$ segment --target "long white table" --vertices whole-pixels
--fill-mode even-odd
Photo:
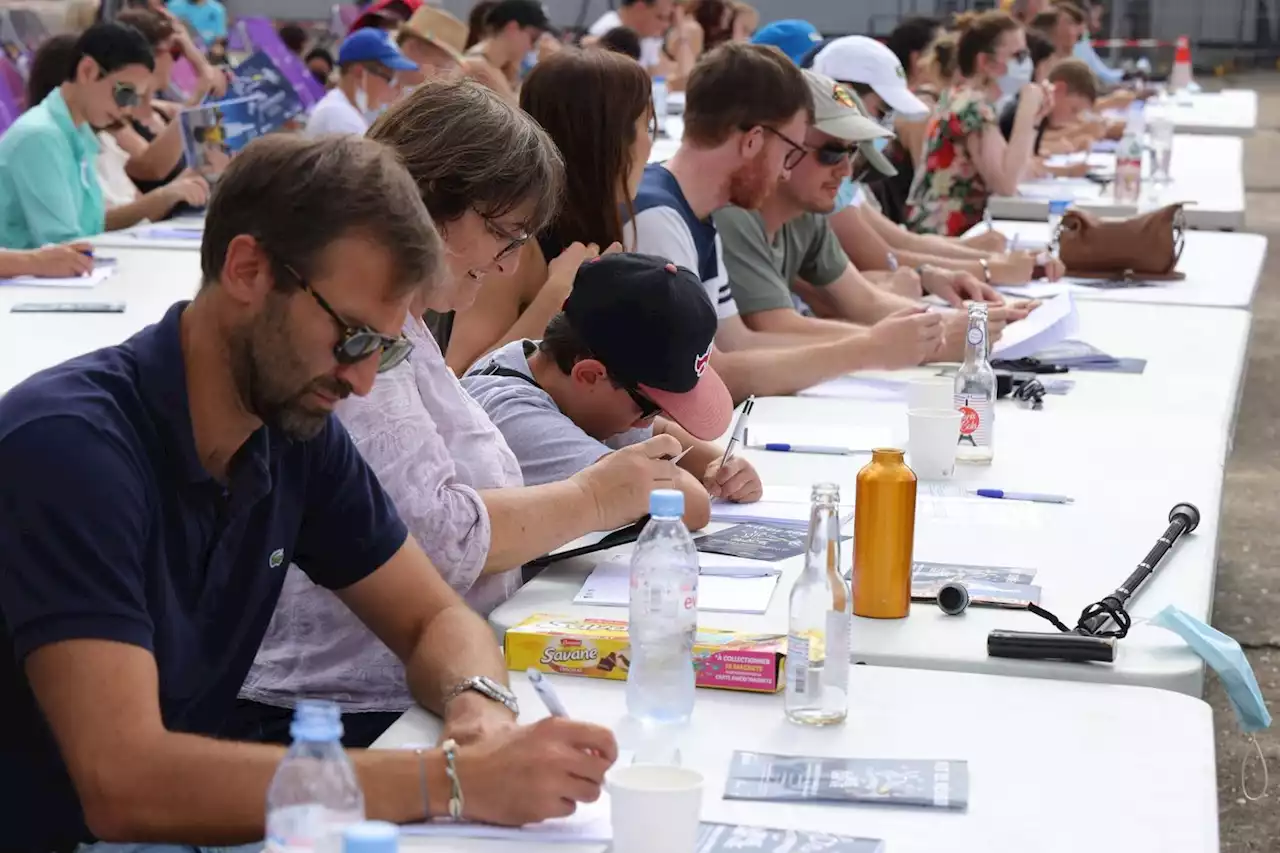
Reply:
[[[1201,700],[1149,689],[868,667],[852,667],[849,720],[842,726],[819,730],[796,726],[784,720],[781,697],[700,690],[690,729],[679,743],[684,764],[705,774],[702,819],[743,825],[815,830],[884,839],[891,853],[1075,853],[1099,841],[1131,853],[1215,853],[1219,849],[1212,712]],[[957,812],[875,805],[837,806],[736,802],[721,798],[730,759],[735,749],[803,755],[967,760],[971,797],[967,810]],[[626,749],[625,690],[621,683],[551,676],[562,699],[573,717],[611,727]],[[400,849],[497,853],[600,853],[600,845],[537,845],[510,842],[425,838],[402,834]],[[405,715],[375,743],[375,749],[436,742],[441,727],[434,717],[416,708]],[[513,687],[522,704],[521,722],[533,722],[547,715],[523,675],[512,673]]]
[[[1183,281],[1159,282],[1151,286],[1120,289],[1102,289],[1082,284],[1064,284],[1062,290],[1069,290],[1077,300],[1249,309],[1259,284],[1268,244],[1268,238],[1259,234],[1188,231],[1185,236],[1184,250],[1176,268],[1187,276]],[[1050,239],[1048,222],[997,220],[992,224],[1016,246],[1045,246]],[[978,224],[970,233],[981,233],[987,226]]]
[[[1244,226],[1245,200],[1243,173],[1243,141],[1233,137],[1178,135],[1174,140],[1171,164],[1171,183],[1162,186],[1144,178],[1142,197],[1137,203],[1117,202],[1114,197],[1114,184],[1103,187],[1085,179],[1060,179],[1028,181],[1020,184],[1018,196],[993,196],[987,204],[993,218],[1036,221],[1047,221],[1049,201],[1068,200],[1100,216],[1128,217],[1176,202],[1185,202],[1188,227],[1207,230],[1236,230]],[[1143,176],[1151,174],[1148,167]]]
[[[1160,108],[1174,120],[1175,128],[1181,133],[1246,137],[1254,135],[1258,119],[1258,96],[1256,91],[1249,89],[1228,89],[1217,92],[1205,92],[1176,95],[1160,102]]]
[[[1048,397],[1043,411],[1027,411],[1006,400],[997,405],[995,462],[988,468],[962,469],[957,480],[969,489],[981,486],[1069,494],[1077,499],[1070,507],[1036,505],[1018,516],[986,510],[981,518],[918,521],[917,559],[1035,567],[1044,606],[1072,624],[1082,609],[1117,587],[1163,532],[1170,507],[1185,500],[1196,504],[1203,514],[1199,530],[1178,545],[1131,606],[1140,621],[1171,603],[1207,621],[1212,606],[1223,465],[1229,450],[1251,316],[1245,311],[1167,306],[1081,303],[1081,337],[1114,354],[1150,359],[1143,375],[1068,374],[1079,383],[1069,395]],[[1199,696],[1204,666],[1173,634],[1142,623],[1133,628],[1114,665],[1079,665],[990,658],[984,645],[990,629],[1053,630],[1029,612],[971,608],[963,618],[947,617],[931,605],[917,604],[903,621],[854,620],[853,659],[873,664],[1150,685]],[[594,565],[611,551],[553,564],[489,615],[497,636],[538,612],[584,618],[626,618],[623,609],[575,605],[572,600]],[[759,428],[828,424],[888,428],[898,441],[906,437],[904,404],[794,397],[758,400],[751,421]],[[845,500],[852,500],[857,472],[867,459],[747,451],[766,484],[805,487],[824,481],[839,483]],[[786,632],[786,597],[801,564],[794,559],[782,565],[784,576],[766,615],[700,613],[701,625],[766,633]],[[1188,340],[1213,341],[1213,346],[1188,347]],[[928,375],[923,368],[898,376]]]

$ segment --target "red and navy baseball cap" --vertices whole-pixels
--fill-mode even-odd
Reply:
[[[709,363],[719,320],[696,273],[655,256],[635,253],[617,253],[596,258],[579,268],[572,290],[563,307],[564,316],[578,337],[618,384],[637,390],[663,408],[664,414],[698,439],[714,440],[728,429],[734,407],[728,389]]]

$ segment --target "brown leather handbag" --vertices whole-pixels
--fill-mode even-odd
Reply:
[[[1085,211],[1071,209],[1064,214],[1058,233],[1059,255],[1066,267],[1067,275],[1072,277],[1160,281],[1181,280],[1186,276],[1175,269],[1183,250],[1186,226],[1183,204],[1173,204],[1152,212],[1123,220],[1103,220]]]

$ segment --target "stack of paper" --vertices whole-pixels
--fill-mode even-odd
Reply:
[[[1018,195],[1026,199],[1046,201],[1057,201],[1061,200],[1074,201],[1096,200],[1102,196],[1102,186],[1087,179],[1065,178],[1050,179],[1026,181],[1018,184]]]
[[[579,803],[574,814],[564,818],[557,818],[517,828],[441,820],[427,823],[403,826],[401,830],[405,835],[428,836],[447,838],[473,838],[507,840],[549,844],[604,844],[612,841],[611,809],[608,792],[602,792],[596,803]]]
[[[756,523],[790,527],[807,528],[810,512],[811,490],[803,487],[769,485],[764,487],[762,499],[753,503],[737,504],[717,498],[711,501],[711,520],[716,522],[735,523]],[[854,520],[851,495],[841,503],[840,523],[843,525]]]
[[[156,225],[132,230],[127,233],[139,239],[149,240],[188,241],[201,242],[203,235],[203,225],[195,226],[165,225]]]
[[[880,379],[853,375],[846,375],[811,387],[798,392],[797,396],[804,397],[850,399],[889,402],[896,402],[904,400],[908,383],[903,380]]]
[[[1074,301],[1068,292],[1046,300],[1023,320],[1009,324],[1004,328],[1001,338],[995,342],[991,356],[1000,359],[1017,359],[1033,355],[1064,340],[1077,331],[1079,323],[1078,313]]]
[[[723,612],[761,614],[767,612],[781,573],[770,564],[724,556],[700,554],[700,574],[698,584],[698,610],[708,612]],[[630,604],[630,558],[623,554],[597,564],[574,599],[575,604],[624,607]]]
[[[100,263],[87,275],[61,278],[55,278],[32,276],[21,276],[10,278],[0,279],[0,285],[9,286],[44,287],[59,288],[94,288],[115,273],[115,265]]]

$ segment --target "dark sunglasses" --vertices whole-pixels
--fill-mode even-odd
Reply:
[[[112,95],[115,104],[121,108],[132,108],[137,106],[140,101],[140,96],[136,88],[131,84],[123,82],[116,82],[113,84]]]
[[[767,125],[759,125],[765,132],[771,134],[785,142],[791,148],[784,157],[783,166],[789,170],[795,168],[809,151],[804,146],[791,139],[776,129]]]
[[[859,153],[856,145],[846,147],[832,143],[812,150],[815,158],[820,165],[827,167],[833,167],[839,165],[846,160],[852,163],[854,157]]]
[[[624,387],[624,389],[639,409],[641,414],[640,420],[648,420],[658,415],[663,411],[662,407],[636,389],[629,387]]]
[[[335,360],[341,365],[352,365],[360,362],[379,353],[378,372],[382,373],[402,363],[413,350],[413,343],[403,336],[389,337],[367,327],[352,326],[342,319],[320,294],[291,266],[286,265],[285,269],[298,283],[334,321],[339,330],[339,339],[333,350]]]

